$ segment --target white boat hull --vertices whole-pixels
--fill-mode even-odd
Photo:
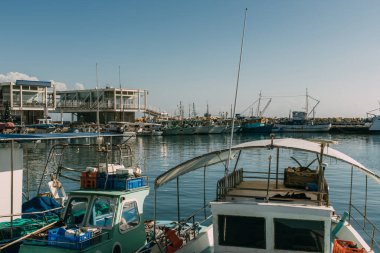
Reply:
[[[331,124],[327,124],[309,125],[293,125],[277,124],[272,130],[272,132],[328,132],[331,128]]]
[[[371,125],[369,129],[370,132],[380,132],[380,116],[375,116],[372,121]]]
[[[214,127],[212,126],[198,126],[196,130],[196,133],[199,134],[209,134],[211,129]]]
[[[226,128],[226,126],[214,126],[210,129],[209,133],[212,134],[219,134],[224,132]]]

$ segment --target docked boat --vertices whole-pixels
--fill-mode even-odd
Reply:
[[[130,137],[134,137],[136,136],[136,132],[134,131],[133,127],[129,126],[132,124],[129,122],[111,121],[109,121],[104,130],[107,132],[123,133],[123,136]]]
[[[224,133],[227,127],[225,125],[219,124],[215,124],[215,126],[214,124],[210,130],[209,129],[209,134],[219,134]]]
[[[180,131],[181,128],[177,126],[170,126],[172,127],[167,127],[163,128],[163,135],[178,135]]]
[[[250,117],[242,119],[241,128],[241,132],[244,133],[270,133],[272,130],[273,126],[272,124],[268,124],[268,120],[264,118],[258,117]]]
[[[38,119],[38,122],[35,124],[27,125],[28,128],[36,129],[33,131],[36,133],[49,133],[55,131],[57,127],[61,127],[64,125],[60,124],[57,124],[53,123],[51,118],[44,118],[42,119]]]
[[[263,98],[260,90],[259,98],[253,103],[257,103],[256,115],[254,117],[253,112],[253,107],[252,109],[252,113],[250,117],[244,117],[240,116],[240,113],[238,116],[241,120],[241,132],[244,133],[270,133],[272,129],[273,125],[268,123],[268,119],[264,118],[263,116],[265,112],[268,108],[272,100],[272,98],[267,98],[267,101],[264,107],[261,110],[261,102]]]
[[[372,133],[380,133],[380,116],[374,116],[372,119],[372,121],[369,128],[369,132]]]
[[[178,130],[177,134],[182,135],[192,135],[196,133],[197,127],[189,125],[186,125],[182,127],[178,129]]]
[[[33,231],[6,245],[2,246],[1,250],[8,249],[12,246],[22,242],[18,251],[14,250],[9,252],[31,253],[36,252],[40,253],[45,252],[53,253],[70,252],[89,252],[98,253],[135,252],[146,245],[146,237],[143,210],[144,200],[149,192],[147,177],[141,175],[141,170],[137,167],[125,167],[123,163],[131,161],[130,153],[131,149],[124,145],[114,145],[108,144],[97,144],[93,146],[106,155],[106,163],[101,163],[83,168],[81,172],[76,169],[66,167],[60,162],[56,164],[55,156],[63,157],[68,147],[89,149],[89,145],[65,144],[58,144],[53,146],[43,174],[52,175],[52,180],[47,185],[51,195],[62,203],[65,207],[60,220]],[[63,189],[57,180],[58,176],[73,180],[71,175],[76,172],[80,172],[80,182],[77,189],[67,194],[63,192],[63,196],[61,196]],[[69,171],[69,177],[63,175],[63,171]],[[118,163],[107,163],[111,160],[118,161]],[[43,181],[45,177],[41,177],[40,187]],[[53,163],[57,167],[52,167]]]
[[[177,180],[177,202],[178,218],[176,228],[167,230],[173,231],[162,240],[157,236],[155,241],[162,251],[183,253],[194,252],[321,252],[329,253],[352,252],[375,252],[375,248],[380,245],[376,238],[380,230],[370,219],[370,215],[364,210],[376,210],[380,207],[368,206],[370,202],[378,206],[378,201],[371,202],[367,191],[371,184],[366,185],[363,195],[364,201],[363,211],[359,210],[354,197],[353,180],[357,181],[360,175],[364,176],[366,181],[380,183],[380,176],[352,158],[330,147],[333,143],[325,141],[314,142],[291,138],[289,139],[274,139],[254,141],[240,144],[227,149],[211,152],[194,158],[180,164],[157,177],[155,181],[155,206],[159,205],[157,198],[160,188],[172,180]],[[204,205],[186,218],[180,219],[179,178],[188,173],[201,169],[205,178],[207,170],[219,163],[227,169],[216,185],[216,200],[206,203],[206,189],[210,189],[204,182],[203,191]],[[348,193],[350,200],[347,214],[340,210],[335,210],[332,204],[325,172],[330,169],[325,162],[326,158],[341,161],[351,167],[351,173],[342,173],[342,164],[332,166],[339,173],[348,175],[347,182],[349,189]],[[301,165],[300,159],[312,161],[307,165]],[[228,168],[233,158],[235,160],[230,172]],[[158,221],[151,230],[155,232],[159,225]],[[206,221],[211,221],[212,225],[202,226]],[[255,161],[251,158],[260,156],[261,161]],[[206,212],[211,210],[211,215],[207,217]]]
[[[282,123],[276,124],[274,126],[271,131],[274,132],[308,132],[306,133],[315,132],[328,132],[331,128],[331,123],[323,124],[315,124],[313,120],[308,120],[307,118],[307,114],[306,112],[298,111],[293,111],[292,114],[292,118],[290,121]]]
[[[205,125],[200,125],[196,127],[196,134],[209,134],[211,130],[213,127],[214,126],[207,124],[203,124]]]

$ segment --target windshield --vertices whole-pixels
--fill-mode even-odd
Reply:
[[[75,198],[71,198],[67,206],[67,208],[65,216],[64,221],[68,226],[83,225],[84,219],[88,205],[88,199],[84,197],[73,197]]]
[[[91,210],[90,214],[89,225],[98,227],[107,228],[111,228],[113,224],[113,219],[115,210],[115,206],[116,200],[112,198],[108,197],[97,197],[94,201]]]

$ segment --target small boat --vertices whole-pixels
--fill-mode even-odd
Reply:
[[[35,129],[35,133],[49,133],[55,131],[57,127],[63,127],[63,125],[61,124],[57,124],[53,123],[51,118],[45,118],[41,119],[38,119],[38,122],[35,124],[27,125],[28,128],[31,128]]]
[[[136,136],[136,132],[133,131],[132,127],[130,127],[131,122],[113,121],[109,121],[104,130],[104,131],[109,132],[121,133],[126,137],[134,137]]]
[[[352,158],[330,147],[334,143],[326,141],[308,141],[300,139],[272,139],[243,143],[224,150],[215,151],[193,158],[172,168],[155,179],[155,206],[160,205],[156,199],[159,194],[159,189],[172,180],[177,180],[177,201],[178,219],[174,228],[167,228],[162,231],[172,231],[168,234],[157,236],[154,244],[164,252],[176,252],[180,253],[197,252],[316,252],[332,253],[349,252],[372,253],[379,244],[376,235],[380,230],[370,219],[370,215],[365,210],[379,210],[379,201],[371,201],[367,193],[369,185],[365,187],[363,212],[356,203],[353,193],[355,190],[352,182],[357,180],[361,173],[367,179],[379,184],[380,176]],[[214,165],[221,164],[224,168],[235,158],[231,171],[225,170],[225,176],[218,180],[216,186],[216,200],[206,203],[206,189],[211,189],[203,183],[203,206],[188,217],[180,219],[179,178],[187,173],[202,169],[205,178],[206,171]],[[326,158],[342,161],[351,167],[351,173],[341,173],[341,164],[332,166],[342,175],[346,174],[350,200],[348,213],[333,208],[325,173],[329,168],[325,162]],[[251,158],[259,156],[262,161],[263,156],[268,156],[267,162],[255,161]],[[161,223],[157,222],[151,231],[162,230]],[[305,166],[298,159],[313,160]],[[369,202],[374,205],[369,208]],[[247,163],[242,159],[248,159]],[[312,168],[314,161],[316,165]]]
[[[162,135],[163,133],[163,131],[161,129],[162,125],[157,123],[142,123],[137,122],[131,125],[134,125],[136,134],[138,136],[155,136]]]
[[[6,133],[13,132],[16,126],[15,125],[13,122],[0,122],[0,133]]]

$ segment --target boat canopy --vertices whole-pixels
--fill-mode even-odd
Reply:
[[[321,140],[319,141],[310,141],[292,138],[285,138],[283,139],[272,139],[253,141],[240,144],[232,147],[231,158],[231,160],[235,158],[240,151],[245,149],[264,148],[274,149],[275,148],[292,149],[320,154],[322,147],[322,143],[324,143],[323,155],[329,157],[345,162],[353,166],[379,182],[380,182],[380,176],[368,169],[363,165],[347,155],[341,152],[329,147],[328,143]],[[229,149],[225,149],[205,154],[194,158],[178,165],[157,177],[155,181],[155,189],[176,178],[192,171],[215,164],[226,161],[228,157]]]

